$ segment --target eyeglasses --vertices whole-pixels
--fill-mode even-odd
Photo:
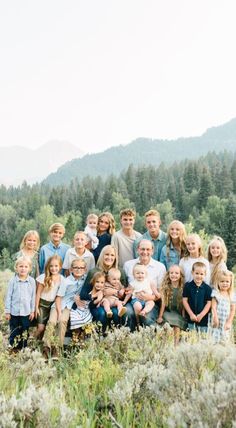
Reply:
[[[82,270],[86,268],[84,266],[80,266],[78,267],[72,267],[73,270]]]

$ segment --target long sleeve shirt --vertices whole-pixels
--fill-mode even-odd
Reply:
[[[28,276],[25,280],[21,280],[18,275],[14,275],[14,277],[9,281],[5,303],[5,313],[9,313],[14,316],[27,316],[35,310],[35,302],[36,286],[34,278]]]

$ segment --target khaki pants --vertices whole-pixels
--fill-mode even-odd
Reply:
[[[67,325],[69,320],[70,314],[70,309],[66,308],[64,308],[61,314],[61,317],[59,321],[57,319],[57,312],[55,308],[52,308],[50,312],[50,316],[47,324],[43,340],[44,346],[51,348],[52,345],[58,345],[61,347],[63,347],[65,335],[67,329]],[[55,330],[57,330],[57,340],[55,337]]]

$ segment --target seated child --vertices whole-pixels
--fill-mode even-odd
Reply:
[[[114,315],[113,314],[110,307],[117,307],[118,312],[118,316],[121,317],[126,313],[126,309],[123,305],[123,302],[118,298],[124,296],[124,288],[120,282],[121,274],[120,270],[116,268],[111,268],[108,273],[106,279],[105,285],[103,291],[103,298],[101,304],[104,307],[107,317],[110,318]]]
[[[91,280],[92,289],[90,293],[92,302],[96,306],[100,306],[101,303],[103,298],[103,292],[105,285],[105,275],[103,272],[97,271],[99,272],[95,272]]]
[[[183,305],[186,311],[186,316],[189,330],[195,330],[206,333],[208,329],[208,314],[211,308],[211,302],[212,298],[211,295],[212,291],[211,287],[204,282],[206,274],[206,265],[202,262],[195,262],[192,267],[192,272],[193,280],[185,284],[183,291]]]
[[[129,291],[126,295],[123,304],[126,304],[131,296],[131,303],[134,309],[136,316],[142,315],[145,318],[146,314],[152,310],[155,304],[155,297],[159,299],[161,296],[156,287],[155,283],[149,279],[147,269],[145,265],[138,263],[133,267],[133,272],[134,280],[130,283],[128,287]],[[145,297],[145,293],[147,296],[148,298]]]
[[[91,250],[95,250],[97,247],[99,243],[97,236],[98,217],[97,215],[92,213],[87,216],[86,222],[86,226],[84,231],[87,236],[88,240],[88,248]]]

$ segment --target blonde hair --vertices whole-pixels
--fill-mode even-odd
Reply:
[[[195,233],[190,233],[192,234],[187,235],[186,240],[186,252],[184,257],[187,258],[191,255],[190,254],[187,248],[187,241],[189,238],[193,238],[197,241],[198,245],[198,253],[199,251],[198,257],[200,257],[204,255],[203,250],[203,246],[202,241],[199,235]]]
[[[60,270],[62,269],[62,260],[60,256],[56,254],[55,254],[48,259],[45,266],[45,275],[44,282],[43,286],[45,291],[50,291],[52,287],[52,275],[50,271],[50,265],[53,260],[54,260],[58,261]]]
[[[83,235],[85,239],[85,246],[88,240],[88,238],[85,232],[83,231],[76,231],[73,238],[73,244],[74,246],[74,241],[78,234],[79,235]]]
[[[48,230],[49,234],[55,231],[56,230],[61,229],[63,230],[63,234],[65,234],[65,228],[63,224],[61,223],[55,223],[51,225]]]
[[[180,233],[179,241],[180,251],[180,258],[182,258],[186,253],[186,232],[184,224],[181,221],[177,220],[173,220],[169,225],[167,231],[166,250],[167,261],[168,259],[169,261],[170,249],[172,243],[173,245],[172,240],[170,234],[170,230],[172,226],[176,224],[178,227],[179,225]]]
[[[106,272],[107,270],[106,266],[104,264],[104,256],[107,251],[113,251],[115,255],[115,259],[111,268],[118,268],[118,258],[116,248],[111,245],[107,245],[102,249],[97,262],[97,266],[101,271]]]
[[[205,273],[207,271],[207,267],[205,263],[200,261],[196,261],[198,262],[193,263],[192,267],[191,272],[193,272],[198,268],[200,268],[205,269]]]
[[[173,298],[173,289],[169,274],[169,271],[167,271],[161,284],[161,287],[160,292],[164,301],[165,306],[167,306],[171,305]],[[180,272],[180,278],[178,283],[178,287],[179,291],[177,298],[177,306],[179,311],[181,311],[183,307],[182,300],[182,296],[184,284],[184,275],[182,270],[180,266],[176,265],[172,265],[170,268],[174,267],[174,266],[179,268]]]
[[[76,258],[72,260],[71,264],[70,269],[73,269],[74,268],[74,264],[77,263],[78,263],[82,264],[85,268],[87,271],[87,265],[84,259],[80,259]]]
[[[234,288],[234,276],[233,272],[226,270],[221,270],[223,271],[219,271],[217,277],[216,282],[216,286],[215,288],[219,290],[220,293],[219,282],[220,282],[220,278],[225,277],[230,277],[231,279],[231,284],[229,290],[227,290],[227,291],[229,295],[230,299],[232,299]]]
[[[110,235],[113,235],[115,231],[115,221],[113,215],[109,212],[102,212],[98,217],[98,224],[97,231],[99,235],[99,223],[102,218],[103,217],[107,217],[109,221],[109,227],[107,231]]]
[[[34,236],[36,237],[37,241],[35,248],[35,251],[39,251],[38,250],[40,246],[40,238],[38,232],[35,230],[30,230],[26,232],[20,244],[20,249],[24,249],[26,242],[27,238],[28,238],[33,235]]]
[[[96,214],[92,213],[91,213],[87,215],[86,222],[87,223],[89,219],[93,219],[98,221],[98,216]]]
[[[148,210],[144,215],[145,219],[145,221],[147,217],[150,216],[155,216],[159,218],[160,220],[160,214],[157,210],[151,209],[152,210]]]
[[[106,279],[108,280],[112,274],[119,274],[120,277],[121,275],[121,273],[119,269],[114,267],[112,268],[108,271],[106,275]]]
[[[221,266],[223,262],[226,263],[227,261],[227,249],[224,240],[219,236],[214,236],[211,240],[208,245],[207,254],[208,261],[214,263],[212,262],[213,258],[211,252],[211,247],[215,241],[216,242],[220,244],[221,250],[220,254],[217,258],[217,261],[213,264],[213,268],[211,272],[211,284],[214,285],[216,281],[217,277],[219,271],[222,270]]]
[[[16,273],[17,271],[17,266],[21,263],[28,263],[29,267],[29,273],[32,269],[32,262],[30,258],[26,256],[20,256],[20,257],[16,259],[14,266],[14,269]]]

